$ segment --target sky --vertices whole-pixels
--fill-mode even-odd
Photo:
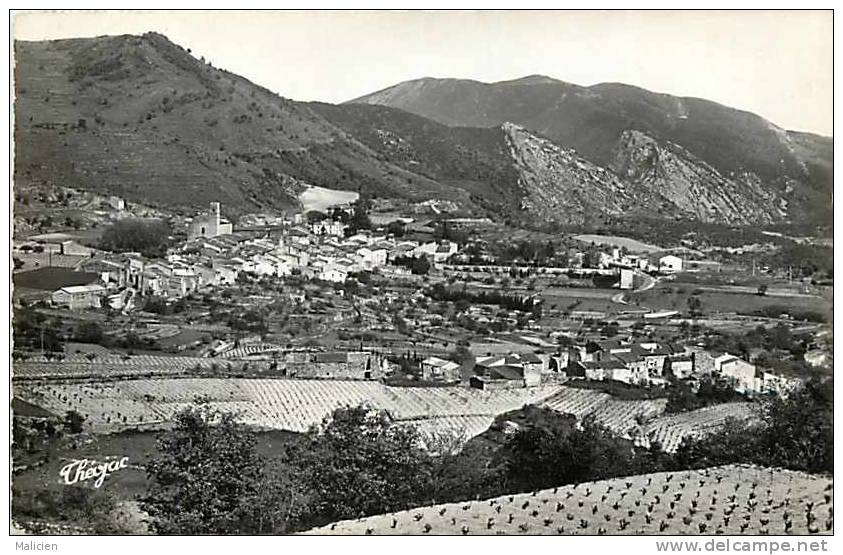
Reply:
[[[405,81],[422,77],[450,77],[492,82],[539,74],[582,85],[617,81],[662,93],[704,98],[761,115],[781,128],[833,135],[833,14],[827,11],[431,11],[165,12],[49,12],[16,14],[13,36],[24,41],[157,31],[221,68],[237,73],[287,98],[338,103]]]

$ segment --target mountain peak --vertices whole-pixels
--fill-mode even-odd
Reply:
[[[563,82],[541,74],[534,74],[512,80],[500,81],[492,84],[495,85],[527,85],[550,84],[559,84]]]

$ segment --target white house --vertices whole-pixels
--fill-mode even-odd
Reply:
[[[443,241],[439,243],[433,242],[422,244],[412,251],[413,256],[423,255],[428,256],[433,258],[434,262],[442,262],[446,260],[452,255],[456,253],[458,249],[455,243],[448,241]]]
[[[742,392],[750,392],[759,390],[756,380],[756,366],[728,353],[714,359],[714,368],[715,372],[728,379],[736,390]]]
[[[361,247],[355,251],[360,260],[361,266],[368,269],[384,266],[387,261],[387,251],[384,249],[371,249],[367,247]]]
[[[325,265],[317,276],[320,280],[338,283],[344,283],[347,279],[348,273],[344,268],[334,265]]]
[[[310,230],[314,235],[322,235],[338,237],[343,237],[347,227],[344,223],[337,221],[326,219],[311,225]]]
[[[427,381],[456,381],[460,379],[459,371],[460,365],[454,362],[437,357],[431,356],[421,362],[420,365],[423,379]]]
[[[659,258],[659,267],[660,271],[669,272],[678,272],[682,271],[683,262],[681,258],[674,255],[667,255]]]

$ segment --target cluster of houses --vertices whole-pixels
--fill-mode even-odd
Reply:
[[[618,247],[614,247],[610,252],[598,251],[597,256],[596,267],[601,268],[614,268],[634,270],[639,270],[649,272],[657,272],[669,274],[683,271],[683,258],[672,254],[667,254],[658,258],[624,253]],[[580,253],[576,256],[575,265],[583,266],[584,253]]]
[[[456,244],[449,242],[435,242],[400,241],[388,236],[364,231],[347,236],[347,225],[339,221],[327,219],[307,225],[298,218],[281,226],[280,234],[276,236],[254,237],[254,233],[218,235],[214,237],[198,237],[187,242],[179,252],[168,257],[168,261],[196,267],[198,272],[209,274],[203,282],[213,284],[230,283],[241,273],[260,276],[284,276],[296,274],[304,278],[344,284],[353,273],[383,269],[398,257],[428,256],[435,262],[446,259],[457,251]],[[402,272],[397,267],[386,271]]]
[[[590,341],[554,352],[522,351],[482,355],[478,348],[472,368],[467,373],[463,366],[451,361],[437,357],[430,357],[420,362],[421,378],[428,381],[454,382],[467,380],[470,386],[481,389],[495,389],[529,387],[560,380],[581,379],[600,381],[615,381],[633,385],[652,386],[666,386],[672,377],[682,380],[716,379],[728,384],[737,392],[748,394],[774,393],[784,395],[803,383],[800,378],[770,372],[731,354],[711,352],[696,346],[677,347],[666,343],[628,341],[620,339]]]
[[[131,309],[135,296],[126,292],[170,298],[181,298],[202,287],[234,284],[240,274],[256,276],[285,276],[295,274],[307,279],[344,284],[353,273],[380,270],[387,274],[404,275],[411,273],[407,267],[389,264],[396,259],[425,256],[435,263],[442,262],[457,252],[457,244],[447,241],[408,241],[364,231],[347,236],[347,225],[339,221],[327,219],[308,225],[300,214],[291,220],[281,220],[274,233],[249,231],[234,233],[232,224],[221,217],[219,203],[211,203],[210,210],[193,219],[188,226],[188,240],[179,249],[174,249],[163,259],[153,259],[131,253],[93,253],[74,261],[72,282],[82,273],[93,277],[83,283],[57,283],[50,298],[54,304],[77,310],[102,307],[106,303],[116,309]]]

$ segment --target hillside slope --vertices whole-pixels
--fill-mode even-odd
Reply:
[[[547,490],[412,509],[396,513],[339,522],[305,532],[309,534],[370,535],[588,535],[769,534],[833,534],[833,482],[830,478],[786,470],[765,468],[747,465],[732,465],[691,471],[665,472],[570,485]]]
[[[379,160],[374,152],[302,104],[284,99],[238,76],[216,69],[156,33],[40,42],[16,42],[15,93],[16,184],[51,183],[115,194],[154,205],[205,206],[209,200],[222,201],[226,210],[236,213],[263,207],[283,208],[296,205],[295,195],[306,183],[339,189],[366,190],[374,194],[418,197],[451,195],[452,189]]]
[[[347,132],[378,154],[385,161],[443,184],[467,191],[474,204],[486,209],[491,216],[511,213],[518,204],[524,192],[519,185],[520,174],[510,154],[502,128],[450,127],[405,111],[383,106],[359,104],[349,105],[335,105],[320,103],[310,103],[311,109]]]
[[[831,172],[833,167],[832,140],[814,135],[785,131],[756,115],[700,99],[675,97],[621,84],[608,83],[584,87],[541,76],[532,76],[521,79],[490,84],[467,80],[427,78],[405,82],[349,102],[392,106],[453,126],[493,126],[511,122],[547,137],[561,146],[574,149],[591,162],[604,166],[612,164],[615,146],[626,131],[639,131],[661,142],[670,142],[680,146],[728,179],[744,174],[770,197],[782,195],[788,203],[787,218],[817,217],[830,218]]]

